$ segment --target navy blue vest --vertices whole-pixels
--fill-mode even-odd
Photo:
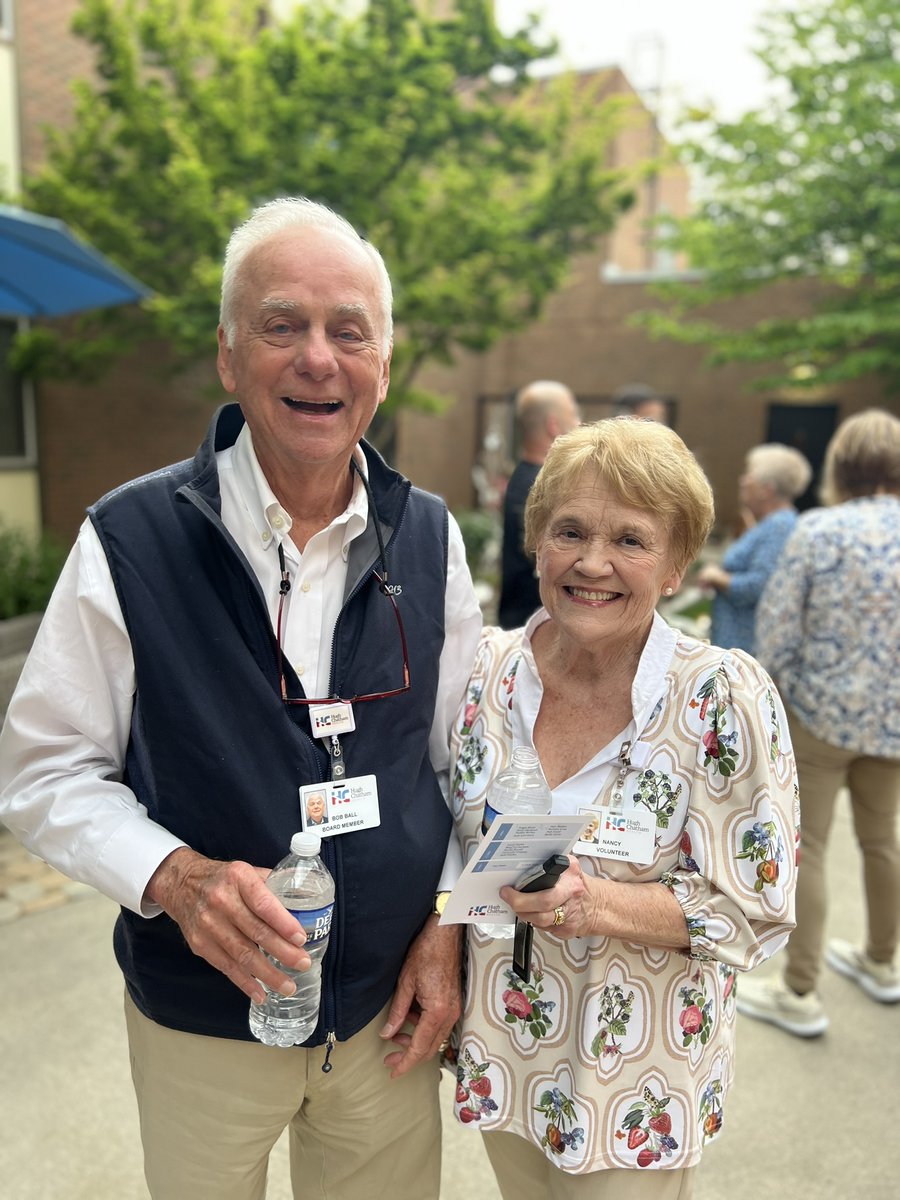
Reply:
[[[298,788],[328,778],[328,755],[311,736],[307,708],[285,706],[280,699],[275,640],[258,580],[222,523],[215,451],[233,443],[244,419],[236,404],[218,411],[197,457],[120,487],[88,510],[106,554],[131,640],[136,670],[136,690],[124,779],[154,820],[208,857],[272,867],[288,850],[291,835],[300,828]],[[371,487],[408,643],[412,688],[404,695],[355,705],[356,730],[341,739],[348,775],[377,775],[381,826],[325,839],[322,853],[337,882],[335,917],[326,959],[319,1026],[306,1045],[320,1044],[331,1030],[344,1041],[374,1018],[392,994],[405,954],[430,910],[450,832],[450,816],[427,756],[443,644],[448,512],[441,500],[417,490],[364,443]],[[130,994],[143,1014],[168,1027],[202,1034],[250,1040],[247,996],[190,950],[175,923],[166,915],[146,920],[123,908],[116,925],[115,948]],[[352,543],[344,603],[333,634],[332,691],[344,696],[390,690],[402,681],[402,659],[393,609],[371,575],[378,551],[371,511],[367,531]],[[299,682],[286,662],[289,693],[303,696]]]

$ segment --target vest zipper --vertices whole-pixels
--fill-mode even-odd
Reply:
[[[326,1037],[326,1052],[321,1071],[327,1074],[333,1070],[333,1065],[330,1061],[331,1055],[333,1050],[336,1045],[336,1035],[334,1031],[329,1031]]]

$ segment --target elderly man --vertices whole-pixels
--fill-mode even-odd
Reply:
[[[540,604],[539,588],[535,574],[533,558],[524,551],[524,510],[528,495],[549,449],[556,437],[576,427],[580,421],[579,409],[573,392],[561,382],[540,380],[527,385],[517,394],[515,408],[520,437],[520,459],[509,480],[504,498],[501,561],[501,587],[498,605],[498,623],[503,629],[522,627]]]
[[[380,255],[335,213],[302,198],[264,204],[232,235],[225,257],[217,362],[222,385],[238,401],[219,410],[196,457],[121,487],[90,508],[11,703],[0,747],[3,819],[30,849],[121,903],[114,948],[126,980],[126,1015],[148,1182],[153,1200],[255,1200],[264,1196],[268,1151],[288,1126],[295,1196],[438,1196],[440,1168],[437,1050],[459,1012],[459,928],[438,926],[434,900],[458,869],[440,776],[448,769],[448,727],[463,692],[481,624],[458,529],[441,501],[412,487],[361,440],[387,390],[392,341],[390,282]],[[309,965],[302,929],[264,885],[300,825],[303,788],[361,796],[353,829],[332,820],[321,852],[337,883],[318,1028],[302,1048],[273,1049],[251,1039],[247,1006],[271,988],[291,995],[295,986],[271,959],[295,970]]]

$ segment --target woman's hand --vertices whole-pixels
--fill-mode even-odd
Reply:
[[[589,936],[610,937],[643,945],[687,952],[690,946],[690,936],[682,908],[672,891],[659,881],[623,882],[583,873],[577,858],[569,854],[569,866],[552,890],[524,893],[508,886],[501,889],[499,894],[520,918],[549,934],[564,939]]]
[[[509,886],[500,889],[500,896],[513,909],[519,918],[560,938],[589,936],[597,931],[599,896],[598,879],[585,876],[576,857],[569,854],[569,866],[552,889],[536,892],[521,892]]]
[[[697,573],[696,582],[699,586],[710,588],[716,591],[726,592],[730,585],[732,575],[716,564],[708,564]]]

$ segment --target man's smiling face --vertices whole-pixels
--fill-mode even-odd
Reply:
[[[251,430],[258,459],[271,484],[304,466],[344,468],[388,390],[390,351],[385,354],[376,269],[360,244],[333,232],[310,226],[278,234],[249,253],[240,270],[236,330],[232,347],[227,346],[220,326],[217,366],[224,388],[238,399]]]

